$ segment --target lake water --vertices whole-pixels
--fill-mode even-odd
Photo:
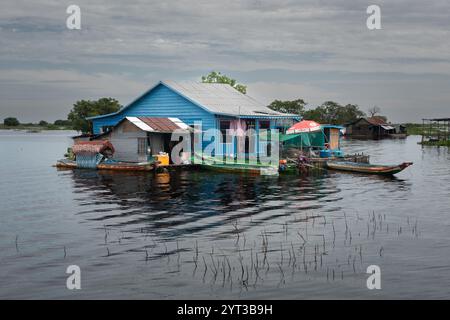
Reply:
[[[41,298],[95,299],[114,298],[136,299],[255,298],[296,299],[330,298],[345,299],[450,298],[450,153],[447,148],[421,147],[416,136],[401,140],[365,141],[343,141],[344,152],[364,152],[370,154],[372,162],[389,163],[413,161],[414,165],[393,178],[387,178],[335,172],[326,172],[313,176],[248,177],[239,175],[192,171],[173,172],[169,182],[155,178],[153,174],[106,174],[85,170],[58,170],[52,166],[70,144],[70,132],[29,133],[14,131],[0,131],[0,298],[36,299]],[[67,290],[66,285],[66,267],[77,264],[81,269],[81,290]],[[369,290],[366,285],[368,265],[378,265],[381,270],[381,290]]]

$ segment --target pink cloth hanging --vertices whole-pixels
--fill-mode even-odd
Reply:
[[[245,142],[246,128],[247,128],[245,120],[239,119],[237,119],[230,122],[230,129],[234,130],[233,131],[233,135],[237,138],[237,153],[241,153],[245,152]]]

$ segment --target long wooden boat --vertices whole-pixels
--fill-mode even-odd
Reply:
[[[101,170],[125,171],[152,171],[155,167],[155,163],[151,162],[147,162],[139,163],[129,162],[115,161],[113,162],[102,162],[98,164],[96,169]],[[76,161],[71,160],[67,159],[58,160],[55,166],[59,168],[63,168],[74,169],[78,168]]]
[[[202,156],[195,154],[192,159],[194,163],[199,165],[202,169],[209,170],[218,172],[241,173],[253,175],[278,175],[278,166],[274,166],[261,164],[252,164],[234,161],[233,160],[225,161],[222,163],[218,162],[214,162],[214,157]]]
[[[361,154],[351,154],[353,155],[348,155],[341,157],[335,157],[323,158],[317,157],[311,158],[307,158],[308,163],[317,167],[324,168],[328,167],[327,166],[327,162],[333,161],[342,162],[360,163],[364,163],[368,164],[370,160],[370,156],[369,155]]]
[[[385,175],[393,175],[398,173],[405,169],[413,164],[412,162],[405,162],[398,165],[381,165],[365,163],[360,163],[344,161],[328,161],[326,164],[328,169],[343,171],[362,173],[370,174]]]
[[[364,154],[353,154],[345,156],[324,158],[314,157],[304,158],[305,162],[300,162],[297,158],[287,157],[283,158],[288,162],[282,166],[280,163],[280,173],[285,174],[313,174],[320,173],[325,171],[327,162],[333,161],[359,163],[369,163],[369,156]]]

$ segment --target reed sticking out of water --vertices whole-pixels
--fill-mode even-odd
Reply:
[[[307,241],[306,240],[301,234],[298,230],[297,233],[301,239],[302,239],[304,244],[306,244]]]
[[[205,273],[206,273],[208,269],[204,256],[202,256],[203,261],[204,263]]]
[[[104,225],[104,229],[105,233],[104,240],[105,244],[107,244],[108,233],[107,230],[106,225]]]
[[[179,243],[177,239],[176,243],[177,249],[177,263],[179,266],[180,258],[180,254]]]
[[[195,248],[194,250],[195,254],[193,258],[193,260],[195,264],[195,269],[197,269],[198,257],[199,252],[198,249],[198,241],[196,240],[195,244]]]
[[[278,265],[281,275],[280,283],[284,283],[284,281],[285,275],[281,265],[279,263]]]
[[[281,265],[283,265],[283,247],[281,242],[280,246],[280,250],[281,260]]]
[[[334,223],[334,221],[332,221],[333,237],[333,248],[335,247],[336,233]]]
[[[64,252],[64,259],[65,259],[67,255],[66,249],[65,245],[63,248]]]
[[[17,235],[16,234],[15,243],[16,252],[19,253],[19,247],[18,242],[19,236]]]

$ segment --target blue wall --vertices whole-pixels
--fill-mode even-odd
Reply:
[[[159,84],[158,86],[127,108],[118,114],[116,114],[106,117],[92,120],[94,134],[101,133],[102,126],[113,126],[127,116],[167,117],[176,117],[188,125],[193,125],[195,121],[202,121],[203,127],[203,131],[215,127],[215,116],[202,108],[194,104],[185,98],[168,88],[163,84]]]

